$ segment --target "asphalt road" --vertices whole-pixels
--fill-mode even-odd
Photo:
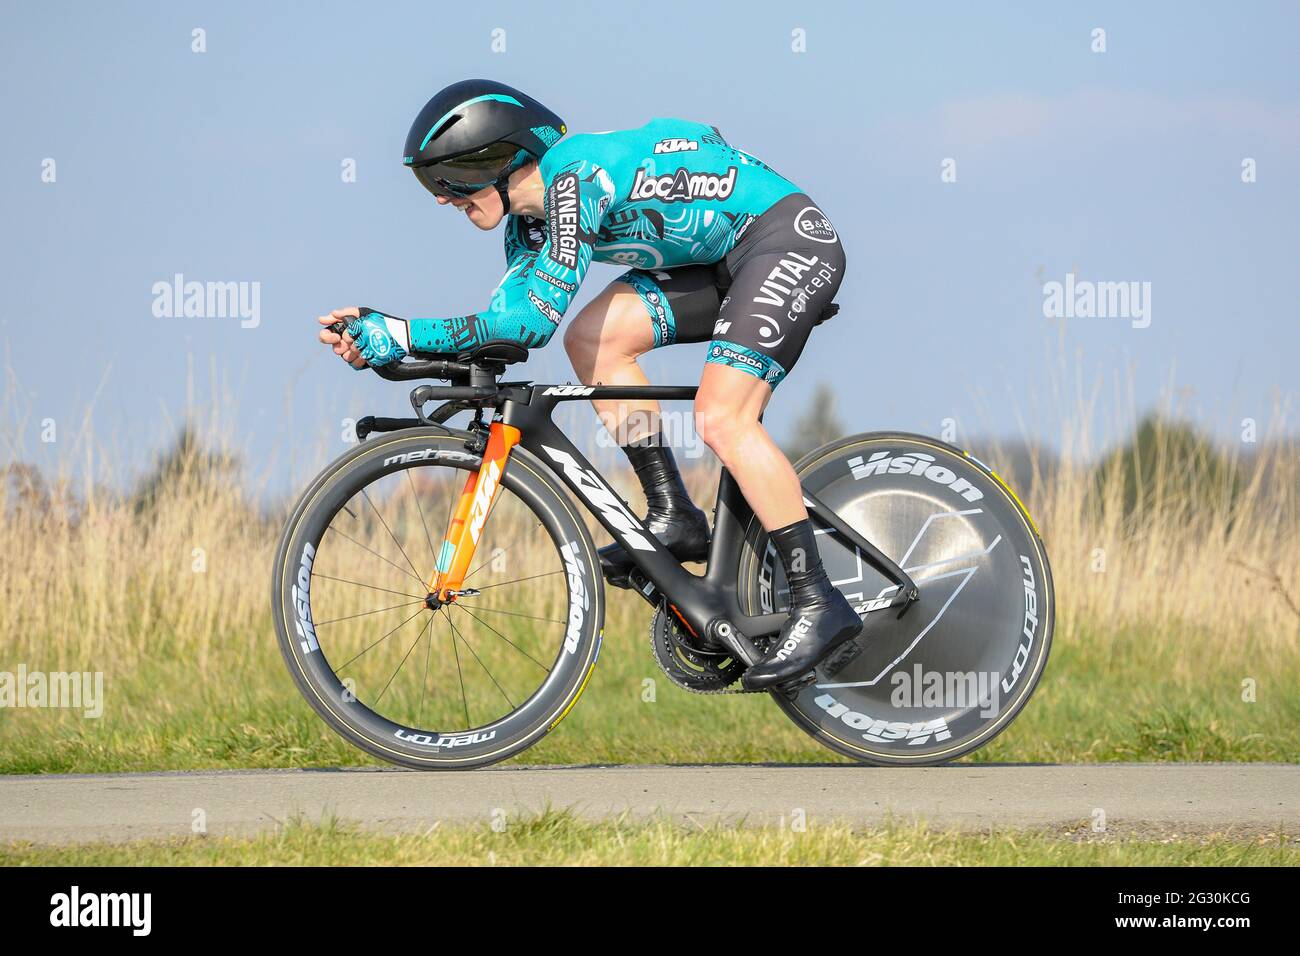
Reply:
[[[778,826],[799,811],[810,824],[820,820],[865,824],[922,819],[936,826],[976,829],[1066,826],[1092,822],[1101,810],[1108,827],[1184,828],[1188,831],[1300,829],[1300,765],[1232,764],[1104,764],[1096,765],[962,765],[934,768],[873,768],[854,766],[651,766],[515,767],[456,773],[421,773],[392,770],[293,770],[0,777],[0,842],[19,840],[46,843],[115,841],[191,835],[200,820],[209,835],[242,835],[273,828],[291,818],[320,822],[331,817],[385,830],[422,831],[438,823],[487,823],[497,817],[565,807],[586,818],[660,815],[676,820]]]

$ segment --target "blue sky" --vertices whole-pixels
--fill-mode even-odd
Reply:
[[[408,124],[435,89],[466,76],[489,76],[527,89],[581,131],[636,126],[655,115],[704,119],[800,184],[835,221],[850,259],[837,319],[819,329],[767,416],[781,438],[818,381],[833,382],[852,429],[900,428],[935,434],[953,417],[960,441],[988,431],[1057,443],[1063,404],[1105,382],[1097,417],[1152,407],[1174,387],[1188,414],[1219,435],[1233,437],[1243,416],[1270,422],[1276,402],[1294,400],[1300,337],[1295,272],[1300,224],[1300,7],[1293,3],[991,4],[557,3],[477,3],[444,15],[442,4],[7,4],[0,49],[0,103],[7,147],[0,154],[0,275],[5,293],[6,458],[15,452],[52,467],[81,459],[71,440],[89,407],[95,436],[124,464],[145,462],[187,412],[216,393],[231,401],[224,432],[278,487],[337,451],[342,417],[405,410],[405,390],[348,370],[313,340],[316,314],[358,301],[400,315],[453,315],[484,307],[502,269],[501,241],[435,205],[399,162]],[[1150,327],[1121,318],[1046,319],[1041,286],[1072,272],[1085,281],[1151,283]],[[260,283],[260,324],[244,329],[236,318],[155,318],[153,285],[179,273],[191,280]],[[697,379],[704,347],[679,345],[645,362],[652,381],[680,383]],[[573,377],[558,338],[531,358],[524,374],[545,381]],[[618,272],[596,265],[578,300],[579,307]],[[56,421],[60,441],[41,444],[40,422]],[[191,52],[193,29],[205,30],[207,52]],[[343,160],[356,160],[357,182],[342,182]],[[1256,182],[1242,183],[1243,159],[1255,160]],[[1106,52],[1092,52],[1094,28],[1105,29]],[[941,181],[944,160],[955,160],[956,182]],[[806,53],[792,51],[793,30],[804,30]],[[55,182],[42,182],[44,160],[55,160]],[[504,30],[505,53],[491,49],[496,28]]]

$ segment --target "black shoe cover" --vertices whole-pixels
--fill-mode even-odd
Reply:
[[[636,473],[647,501],[646,527],[674,557],[681,561],[701,561],[707,558],[710,536],[708,521],[705,515],[691,500],[682,480],[671,449],[661,444],[660,435],[653,435],[622,447]],[[603,548],[598,552],[603,573],[609,583],[621,587],[630,587],[628,578],[633,562],[621,544],[616,542]]]
[[[702,510],[692,504],[678,505],[670,509],[654,508],[647,514],[646,527],[678,561],[704,561],[708,556],[710,532],[707,518]],[[612,586],[629,587],[628,575],[634,564],[622,544],[617,542],[599,549],[598,554],[603,574]]]
[[[862,629],[862,620],[839,591],[830,586],[822,600],[815,604],[795,607],[783,627],[777,641],[762,661],[746,670],[742,678],[745,688],[751,690],[769,689],[808,673],[837,648],[857,635]]]

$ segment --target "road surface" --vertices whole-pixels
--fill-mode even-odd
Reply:
[[[679,821],[779,826],[798,811],[807,820],[865,825],[922,819],[934,826],[973,829],[1078,826],[1104,817],[1107,826],[1206,831],[1300,831],[1300,765],[1234,764],[1100,764],[1096,765],[961,765],[933,768],[885,768],[791,765],[515,767],[456,773],[421,773],[379,769],[238,771],[0,777],[0,842],[60,843],[146,839],[192,835],[199,821],[209,835],[244,835],[274,828],[293,817],[313,823],[333,818],[388,831],[423,831],[438,823],[487,823],[496,817],[568,807],[584,818],[660,816]]]

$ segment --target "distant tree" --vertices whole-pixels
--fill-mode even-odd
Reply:
[[[1126,517],[1162,506],[1192,506],[1199,510],[1231,506],[1242,489],[1244,482],[1243,467],[1223,454],[1213,443],[1189,424],[1171,421],[1152,414],[1140,422],[1130,440],[1098,463],[1093,472],[1094,493],[1099,494],[1109,481],[1122,481],[1121,502]]]
[[[837,413],[835,392],[829,384],[821,383],[815,389],[805,410],[795,422],[791,436],[783,446],[783,450],[792,462],[813,450],[846,434],[846,429]]]
[[[236,456],[210,449],[202,442],[193,426],[188,424],[183,427],[170,447],[156,457],[153,467],[136,484],[130,499],[137,512],[151,509],[165,490],[179,485],[192,489],[239,481],[240,462]]]
[[[9,510],[26,512],[32,514],[43,514],[48,511],[50,504],[50,494],[44,478],[35,466],[22,462],[13,462],[0,469],[0,474],[4,481],[4,499]]]

